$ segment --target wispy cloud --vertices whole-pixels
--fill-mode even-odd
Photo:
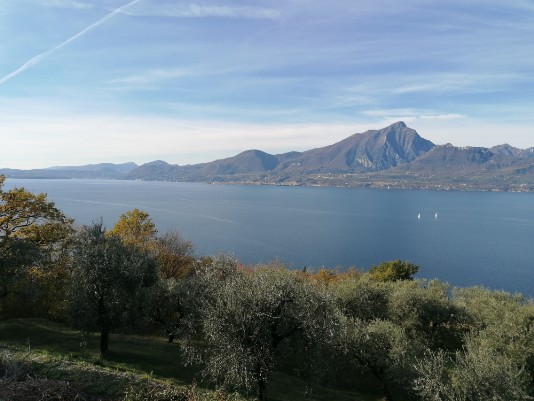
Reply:
[[[426,115],[422,115],[418,117],[422,120],[456,120],[465,118],[466,116],[459,114],[450,113],[448,114],[442,114]]]
[[[445,113],[433,110],[421,110],[406,108],[401,108],[399,109],[384,109],[364,110],[362,114],[367,116],[384,118],[389,119],[400,119],[398,120],[406,119],[412,121],[417,119],[426,120],[455,120],[465,118],[465,115],[453,113]]]
[[[378,108],[385,105],[394,106],[407,103],[404,99],[408,97],[410,106],[419,108],[426,107],[438,107],[451,97],[456,97],[454,104],[456,108],[461,107],[473,108],[481,99],[469,100],[481,95],[489,95],[488,99],[499,93],[511,93],[518,94],[530,87],[534,84],[534,79],[532,75],[520,73],[507,73],[480,71],[478,74],[474,72],[457,72],[451,73],[439,71],[425,71],[418,74],[411,72],[381,74],[383,75],[368,74],[361,83],[353,84],[347,84],[339,80],[343,84],[333,87],[335,91],[330,102],[344,106],[350,106],[372,108]],[[333,92],[331,87],[329,92]]]
[[[186,18],[216,17],[229,18],[242,18],[275,20],[281,17],[280,11],[275,9],[267,8],[244,6],[237,7],[233,6],[211,6],[199,4],[192,4],[182,5],[171,3],[146,4],[131,8],[127,10],[123,10],[124,13],[134,16],[169,17]]]
[[[142,0],[135,0],[116,9],[97,21],[58,45],[50,49],[35,56],[26,62],[21,66],[12,72],[0,78],[0,85],[8,81],[28,69],[36,65],[56,51],[62,48],[94,29],[103,24],[108,20],[117,14],[122,12]]]
[[[425,76],[415,76],[411,79],[406,77],[396,87],[392,88],[392,93],[401,95],[404,94],[425,92],[442,93],[450,92],[463,93],[467,92],[474,93],[487,93],[500,91],[512,84],[532,81],[532,77],[522,74],[500,73],[459,73],[455,74],[451,73],[438,73],[440,72]]]
[[[451,128],[451,127],[464,125],[468,118],[466,115],[454,113],[446,113],[435,110],[431,110],[406,108],[400,108],[398,109],[380,109],[364,110],[361,114],[368,117],[380,127],[386,126],[398,121],[403,121],[412,126],[422,128],[431,133],[438,126]],[[442,137],[432,136],[428,139],[440,141],[437,143],[443,143]],[[449,131],[449,138],[446,142],[453,140]]]
[[[66,8],[83,9],[88,9],[93,7],[93,5],[89,3],[84,2],[75,0],[40,0],[40,4],[42,4],[46,6]]]
[[[156,83],[167,80],[172,79],[180,78],[191,74],[189,72],[183,69],[156,69],[154,70],[150,70],[140,74],[132,75],[114,79],[108,82],[112,84],[117,84],[137,86],[141,86]]]

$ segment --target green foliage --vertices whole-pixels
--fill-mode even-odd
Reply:
[[[158,261],[158,271],[160,275],[165,278],[184,278],[193,274],[195,269],[196,260],[194,254],[194,248],[191,242],[186,240],[177,232],[171,231],[161,236],[156,238],[152,243],[151,247]]]
[[[199,277],[195,278],[203,288],[211,288],[197,303],[198,311],[194,318],[186,316],[190,331],[183,346],[190,361],[204,362],[204,373],[215,381],[231,388],[242,388],[255,392],[260,400],[265,400],[267,384],[280,356],[280,351],[284,345],[291,344],[283,350],[312,357],[326,343],[333,340],[337,322],[333,303],[326,294],[299,279],[297,274],[279,266],[261,267],[252,272],[240,270],[237,265],[229,266],[229,260],[224,258],[214,260],[214,266],[208,271],[199,272]]]
[[[118,221],[109,233],[111,235],[117,235],[123,240],[125,244],[135,246],[146,249],[157,234],[157,230],[148,213],[138,209],[134,209],[121,215]]]
[[[429,350],[427,356],[415,365],[421,377],[415,381],[415,387],[425,400],[434,401],[481,401],[485,400],[520,401],[533,399],[529,392],[534,380],[534,308],[532,303],[517,295],[512,295],[502,292],[492,291],[478,287],[455,290],[454,304],[464,309],[469,318],[470,332],[464,336],[464,347],[451,356],[439,351]]]
[[[337,304],[341,311],[346,317],[368,321],[387,318],[389,300],[391,289],[386,283],[370,280],[368,275],[347,279],[339,282],[332,288],[337,300]]]
[[[40,313],[36,309],[40,306],[44,314],[55,308],[60,308],[59,304],[64,297],[62,291],[65,285],[56,286],[53,281],[45,278],[52,276],[65,276],[59,271],[65,266],[68,242],[72,233],[72,221],[46,199],[46,194],[35,195],[22,188],[15,188],[8,191],[3,191],[4,177],[0,177],[0,316],[7,317]]]
[[[65,217],[61,211],[55,207],[54,203],[47,201],[46,194],[41,193],[37,195],[31,193],[22,188],[14,188],[6,192],[2,188],[5,180],[5,176],[0,176],[0,244],[3,244],[11,238],[16,238],[27,239],[39,244],[45,244],[65,238],[65,231],[68,231],[68,225],[71,221]]]
[[[155,269],[156,265],[151,255],[136,247],[125,245],[117,235],[107,235],[101,223],[96,223],[91,226],[84,226],[77,235],[73,254],[70,296],[71,311],[70,315],[72,323],[77,327],[87,330],[93,330],[98,327],[101,331],[101,354],[105,355],[107,351],[107,339],[110,330],[130,325],[134,325],[143,318],[142,313],[146,288],[153,284],[156,278]]]
[[[419,349],[419,345],[409,338],[404,329],[399,325],[389,321],[379,319],[367,322],[357,319],[348,319],[343,320],[343,329],[341,339],[341,344],[345,353],[357,364],[368,369],[382,385],[382,389],[387,400],[408,400],[411,392],[411,382],[415,377],[415,373],[412,368],[412,364]]]
[[[173,342],[174,338],[177,334],[183,314],[182,299],[182,295],[184,291],[182,282],[174,278],[168,278],[158,277],[158,280],[151,287],[147,289],[146,304],[146,316],[148,324],[155,322],[162,327],[163,331],[168,338],[168,342]]]
[[[466,288],[456,288],[453,292],[454,303],[467,311],[472,318],[474,327],[479,329],[490,325],[499,324],[522,310],[531,309],[532,305],[532,300],[528,300],[520,294],[512,294],[502,291],[495,291],[480,287],[470,287]]]
[[[453,303],[450,298],[450,290],[449,286],[436,280],[430,281],[402,281],[391,284],[391,290],[388,305],[388,319],[402,326],[411,337],[416,338],[429,344],[434,348],[447,348],[453,351],[462,346],[462,336],[467,332],[466,327],[470,321],[470,318],[463,308]]]
[[[441,351],[429,351],[424,359],[415,364],[415,369],[420,375],[414,382],[414,388],[425,401],[524,401],[533,399],[528,393],[529,379],[524,370],[510,359],[501,354],[496,354],[467,340],[465,351],[458,351],[454,357],[450,357]]]
[[[471,329],[471,341],[475,341],[482,347],[491,351],[505,356],[518,366],[525,368],[531,378],[532,384],[534,384],[534,304],[532,300],[528,300],[520,295],[513,295],[500,291],[493,291],[478,287],[459,289],[455,290],[455,303],[464,307],[473,323]]]
[[[372,266],[369,270],[370,275],[373,280],[386,282],[390,281],[409,280],[413,280],[413,276],[419,271],[419,266],[413,264],[407,261],[395,260],[394,261],[384,262],[377,266]]]

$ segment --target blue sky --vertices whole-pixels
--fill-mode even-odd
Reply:
[[[324,146],[366,129],[379,129],[401,119],[435,144],[489,146],[505,143],[522,148],[534,146],[534,1],[528,0],[495,1],[491,0],[376,0],[372,2],[356,0],[246,0],[135,0],[5,0],[0,2],[0,167],[27,168],[107,162],[146,162],[160,159],[179,164],[203,162],[226,157],[254,148],[274,153]]]

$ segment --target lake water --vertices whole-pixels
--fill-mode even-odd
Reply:
[[[50,200],[80,224],[88,224],[101,218],[110,229],[122,213],[135,208],[148,212],[161,233],[173,228],[193,242],[199,255],[212,255],[220,251],[231,252],[246,265],[279,259],[294,269],[326,266],[345,268],[352,266],[364,269],[384,261],[396,259],[409,260],[421,267],[418,278],[437,278],[455,285],[481,285],[534,296],[534,193],[450,192],[372,189],[218,185],[183,183],[100,180],[34,180],[8,179],[5,187],[22,186],[33,192],[47,192]]]

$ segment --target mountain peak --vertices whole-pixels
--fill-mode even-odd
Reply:
[[[403,121],[399,121],[393,124],[386,128],[391,128],[398,129],[407,128],[407,126]]]
[[[363,172],[367,172],[388,169],[397,165],[410,162],[436,146],[431,142],[420,137],[415,130],[408,128],[404,122],[400,121],[387,127],[377,130],[370,130],[363,133],[358,133],[332,145],[304,152],[291,160],[287,160],[275,169],[279,171],[287,169],[295,171]]]
[[[161,166],[166,166],[170,164],[162,160],[154,160],[156,161],[149,162],[144,165]]]
[[[511,157],[528,158],[532,158],[533,154],[531,149],[520,149],[512,146],[508,144],[501,144],[503,145],[498,145],[491,148],[490,147],[490,151],[494,153],[502,156]]]

